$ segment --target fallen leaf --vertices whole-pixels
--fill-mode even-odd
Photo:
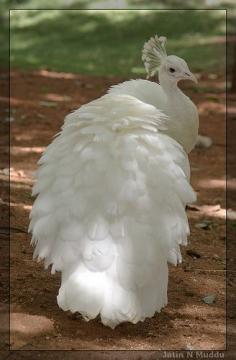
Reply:
[[[187,255],[188,255],[194,258],[200,258],[201,256],[197,251],[190,249],[186,251]]]
[[[203,205],[201,208],[202,210],[212,212],[216,212],[220,210],[221,210],[221,205],[219,204],[215,204],[217,205]]]
[[[39,118],[44,119],[45,117],[46,116],[40,113],[38,113],[35,115]]]
[[[198,228],[206,230],[208,230],[210,227],[208,222],[203,222],[195,224],[195,227]]]
[[[187,210],[196,211],[200,211],[200,207],[199,206],[190,204],[191,205],[187,205],[186,208]]]

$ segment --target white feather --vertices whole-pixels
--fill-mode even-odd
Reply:
[[[113,328],[122,321],[129,321],[135,323],[153,315],[167,304],[168,262],[175,264],[181,261],[180,245],[186,245],[189,229],[185,206],[195,200],[195,194],[189,183],[190,172],[187,151],[193,147],[196,135],[196,126],[189,126],[187,117],[195,114],[189,101],[177,94],[187,110],[183,112],[170,106],[169,98],[161,86],[145,80],[133,80],[113,87],[106,95],[83,106],[66,117],[62,130],[45,151],[39,162],[40,167],[37,173],[37,181],[33,189],[33,194],[38,194],[31,212],[31,222],[29,230],[33,233],[32,242],[35,246],[34,256],[40,259],[44,258],[46,267],[52,264],[52,272],[62,271],[62,281],[57,300],[60,307],[64,310],[79,311],[86,320],[93,319],[99,314],[103,323]],[[172,103],[177,104],[177,99],[173,96]],[[179,121],[176,126],[176,115]]]

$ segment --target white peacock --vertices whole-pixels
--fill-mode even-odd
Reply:
[[[186,245],[189,232],[188,220],[185,211],[186,204],[195,201],[195,194],[189,182],[190,171],[187,153],[191,151],[196,143],[198,131],[198,114],[195,105],[178,87],[178,81],[184,79],[197,81],[184,60],[174,55],[167,56],[165,49],[165,38],[156,35],[144,45],[143,59],[148,75],[154,75],[158,70],[160,84],[141,79],[127,81],[112,87],[107,94],[81,107],[66,117],[62,130],[47,148],[40,160],[33,192],[37,197],[33,205],[29,230],[32,232],[32,242],[35,246],[34,257],[45,260],[45,268],[52,264],[52,272],[61,271],[61,286],[56,300],[61,309],[80,313],[87,321],[100,315],[102,323],[112,328],[125,321],[136,323],[152,316],[167,304],[168,262],[175,264],[181,261],[180,245]]]

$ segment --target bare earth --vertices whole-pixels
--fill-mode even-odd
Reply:
[[[10,275],[11,307],[11,338],[10,343],[11,349],[32,350],[52,349],[57,350],[185,350],[192,349],[225,350],[225,307],[225,271],[226,267],[225,240],[225,109],[224,80],[220,75],[212,76],[202,75],[198,87],[193,88],[190,83],[185,85],[185,91],[198,106],[200,117],[200,134],[212,137],[213,145],[207,149],[195,149],[190,156],[192,175],[191,182],[198,195],[197,205],[187,210],[191,228],[191,233],[188,246],[182,249],[183,257],[183,264],[176,267],[170,267],[169,289],[168,293],[169,301],[168,306],[152,318],[134,325],[127,323],[121,324],[114,331],[102,325],[98,319],[88,322],[83,321],[80,315],[72,315],[59,309],[56,302],[56,298],[60,284],[60,274],[51,275],[49,270],[45,271],[42,264],[32,260],[33,249],[30,245],[30,237],[27,233],[28,218],[32,203],[31,190],[33,182],[33,174],[37,167],[37,162],[42,152],[59,130],[67,113],[83,104],[104,94],[109,86],[125,79],[102,77],[91,77],[72,74],[53,73],[44,70],[36,72],[24,72],[12,71],[11,80],[11,162],[10,166],[11,188],[10,196],[11,236],[11,271]],[[3,186],[0,194],[1,216],[1,233],[4,240],[7,235],[7,195],[8,163],[1,161],[0,180]],[[8,123],[6,108],[7,104],[2,96],[1,100],[3,120],[1,124],[1,130],[6,130]],[[216,299],[210,304],[204,303],[203,298],[207,295],[213,295]],[[4,155],[4,146],[7,141],[7,137],[1,141],[1,154]],[[2,85],[6,84],[6,80],[1,72]],[[100,358],[108,359],[103,351]],[[3,308],[7,300],[1,299]],[[235,214],[232,210],[232,226]],[[114,360],[119,353],[114,352]]]

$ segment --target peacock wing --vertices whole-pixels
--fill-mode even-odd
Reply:
[[[188,158],[180,145],[174,140],[158,131],[165,128],[166,117],[154,106],[143,102],[132,96],[111,93],[84,106],[67,116],[61,132],[48,147],[39,162],[40,167],[37,173],[37,180],[32,192],[37,196],[31,212],[31,221],[32,241],[35,245],[35,256],[45,260],[45,266],[52,264],[52,271],[58,270],[62,271],[62,284],[58,298],[58,304],[65,310],[80,311],[86,319],[94,318],[100,312],[103,323],[113,327],[118,323],[124,321],[136,322],[159,311],[166,303],[168,274],[167,261],[175,263],[181,260],[179,245],[185,243],[189,231],[185,208],[186,203],[194,201],[195,195],[188,181],[189,169]]]

